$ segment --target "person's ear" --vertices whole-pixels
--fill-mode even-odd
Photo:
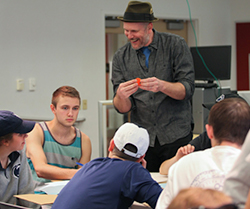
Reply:
[[[207,124],[206,124],[205,128],[206,127],[207,134],[210,139],[213,139],[214,137],[213,131],[213,127],[211,125]]]
[[[213,127],[211,125],[207,124],[206,125],[207,134],[211,142],[212,147],[216,146],[217,144],[218,146],[218,143],[214,136],[214,134]]]
[[[148,29],[151,30],[153,29],[153,25],[151,21],[148,25]]]
[[[51,111],[55,114],[55,109],[56,109],[54,105],[52,104],[50,104]]]
[[[111,139],[110,144],[108,150],[109,152],[113,151],[115,144],[114,145],[114,141],[115,140]]]
[[[3,140],[2,143],[2,145],[6,146],[7,148],[10,144],[10,140]]]

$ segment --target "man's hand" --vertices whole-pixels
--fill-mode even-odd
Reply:
[[[182,100],[185,98],[186,94],[186,90],[183,84],[179,82],[170,82],[162,80],[159,79],[155,77],[150,77],[152,78],[141,79],[141,85],[138,87],[141,88],[141,89],[153,92],[159,92],[159,91],[165,94],[174,99],[178,100]]]
[[[144,168],[146,168],[146,164],[147,164],[146,160],[143,158],[140,163],[141,163]]]
[[[176,155],[170,159],[164,161],[161,165],[159,170],[160,172],[160,174],[167,175],[170,167],[175,163],[181,158],[186,155],[192,153],[195,149],[195,147],[189,144],[188,145],[181,147],[177,150]]]
[[[129,96],[130,96],[138,90],[138,84],[136,79],[135,79],[128,81],[120,84],[118,88],[116,93],[119,98],[124,100],[125,99],[129,98]]]
[[[179,148],[176,154],[176,156],[177,160],[178,160],[184,156],[191,153],[195,150],[195,147],[189,144],[185,146]]]
[[[130,100],[129,97],[139,89],[138,84],[136,79],[134,79],[129,81],[128,81],[120,84],[118,88],[115,96],[113,100],[113,103],[114,105],[121,113],[125,113],[130,111],[132,105]]]
[[[152,78],[141,79],[141,83],[140,88],[144,90],[155,92],[161,91],[161,80],[159,80],[159,79],[155,77],[150,77]]]

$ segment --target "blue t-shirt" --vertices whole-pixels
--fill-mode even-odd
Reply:
[[[61,191],[58,196],[51,209],[62,209],[66,208],[83,209],[87,208],[100,209],[106,208],[113,209],[126,209],[132,205],[133,201],[141,202],[146,202],[153,208],[155,208],[156,203],[162,189],[157,182],[152,179],[150,174],[140,163],[128,161],[124,161],[114,158],[97,158],[84,165]]]

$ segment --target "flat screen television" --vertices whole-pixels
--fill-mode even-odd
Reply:
[[[193,58],[195,75],[195,80],[199,80],[208,81],[208,83],[213,83],[215,79],[220,80],[230,80],[231,78],[231,46],[229,45],[226,45],[222,46],[197,46],[198,50],[202,57],[206,65],[216,78],[216,79],[211,75],[205,66],[196,49],[196,47],[190,47],[190,50]]]

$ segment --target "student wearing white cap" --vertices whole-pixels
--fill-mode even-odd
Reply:
[[[20,200],[18,201],[13,195],[23,194],[34,193],[34,187],[32,177],[27,160],[25,153],[23,150],[25,143],[25,138],[27,137],[27,133],[31,131],[34,128],[35,122],[31,121],[27,121],[23,120],[16,115],[12,111],[1,110],[0,113],[0,201],[7,203],[16,204],[22,205],[31,207],[32,203],[24,202]]]
[[[149,145],[149,136],[146,129],[141,128],[134,124],[130,123],[125,123],[118,129],[110,143],[109,152],[110,150],[109,157],[105,158],[97,158],[84,165],[75,175],[66,186],[62,189],[52,207],[52,209],[57,208],[63,209],[68,208],[80,209],[89,208],[101,209],[105,208],[114,209],[126,209],[130,207],[134,201],[148,203],[153,208],[155,208],[156,202],[162,190],[158,183],[153,180],[149,172],[145,168],[146,164],[144,157]]]

